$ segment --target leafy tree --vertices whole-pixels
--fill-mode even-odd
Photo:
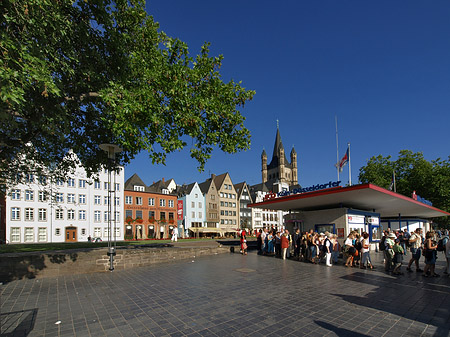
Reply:
[[[145,11],[145,2],[138,0],[3,0],[0,4],[0,178],[8,182],[20,172],[40,171],[42,167],[54,167],[56,162],[63,173],[75,166],[76,157],[65,157],[71,148],[90,175],[96,172],[107,162],[105,153],[97,146],[103,143],[115,143],[123,148],[116,162],[120,164],[127,163],[141,151],[147,151],[153,163],[165,163],[166,154],[186,147],[188,138],[192,138],[191,156],[197,160],[201,171],[215,146],[228,153],[249,149],[250,134],[243,124],[245,119],[238,110],[255,95],[232,80],[225,84],[219,72],[223,56],[209,56],[209,44],[205,43],[196,57],[190,56],[187,45],[178,39],[168,37]]]
[[[381,156],[373,157],[368,160],[367,165],[360,168],[359,179],[362,183],[373,183],[381,187],[389,188],[391,184],[393,172],[395,172],[396,182],[396,192],[410,197],[414,191],[422,197],[432,202],[434,206],[450,213],[450,157],[446,160],[437,159],[430,162],[425,159],[422,153],[414,153],[408,150],[403,150],[399,152],[398,159],[394,161],[390,160],[391,156],[385,157]],[[442,225],[450,225],[448,217],[434,219],[434,221]]]

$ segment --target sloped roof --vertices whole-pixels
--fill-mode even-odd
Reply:
[[[229,173],[224,173],[220,175],[215,177],[214,180],[215,185],[217,190],[219,190],[224,182],[225,179],[228,174]]]
[[[183,196],[191,193],[196,183],[197,182],[195,182],[188,185],[184,185],[180,186],[177,188],[177,192],[178,196]]]
[[[125,190],[134,190],[134,186],[144,186],[146,189],[147,187],[146,185],[139,176],[135,173],[125,182],[124,187]]]

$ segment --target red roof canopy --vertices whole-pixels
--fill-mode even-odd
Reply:
[[[399,213],[403,217],[407,217],[430,218],[450,215],[449,213],[434,207],[397,193],[385,189],[372,184],[353,185],[355,186],[333,188],[291,195],[270,199],[262,202],[251,204],[248,206],[259,208],[288,211],[303,211],[345,207],[368,211],[373,211],[379,213],[381,217],[398,217]]]

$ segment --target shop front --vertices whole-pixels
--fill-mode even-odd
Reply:
[[[298,227],[302,232],[312,230],[320,233],[329,232],[337,235],[341,244],[352,230],[359,233],[368,232],[371,244],[379,242],[382,235],[382,231],[388,228],[392,230],[402,230],[406,228],[410,231],[414,230],[418,227],[424,228],[425,232],[430,228],[429,219],[436,217],[446,216],[450,214],[433,206],[379,187],[372,184],[363,184],[346,187],[339,186],[321,189],[322,185],[317,185],[319,189],[307,193],[303,189],[281,195],[273,195],[262,202],[251,204],[250,207],[278,210],[288,212],[284,218],[286,228],[292,233]]]

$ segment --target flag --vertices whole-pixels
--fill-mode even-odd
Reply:
[[[342,172],[344,166],[348,163],[349,159],[349,150],[347,147],[347,150],[345,154],[339,162],[335,165],[339,170],[339,172]]]
[[[396,191],[395,184],[395,171],[393,171],[393,173],[390,186],[389,189],[390,190],[392,191],[394,188],[394,191]]]

